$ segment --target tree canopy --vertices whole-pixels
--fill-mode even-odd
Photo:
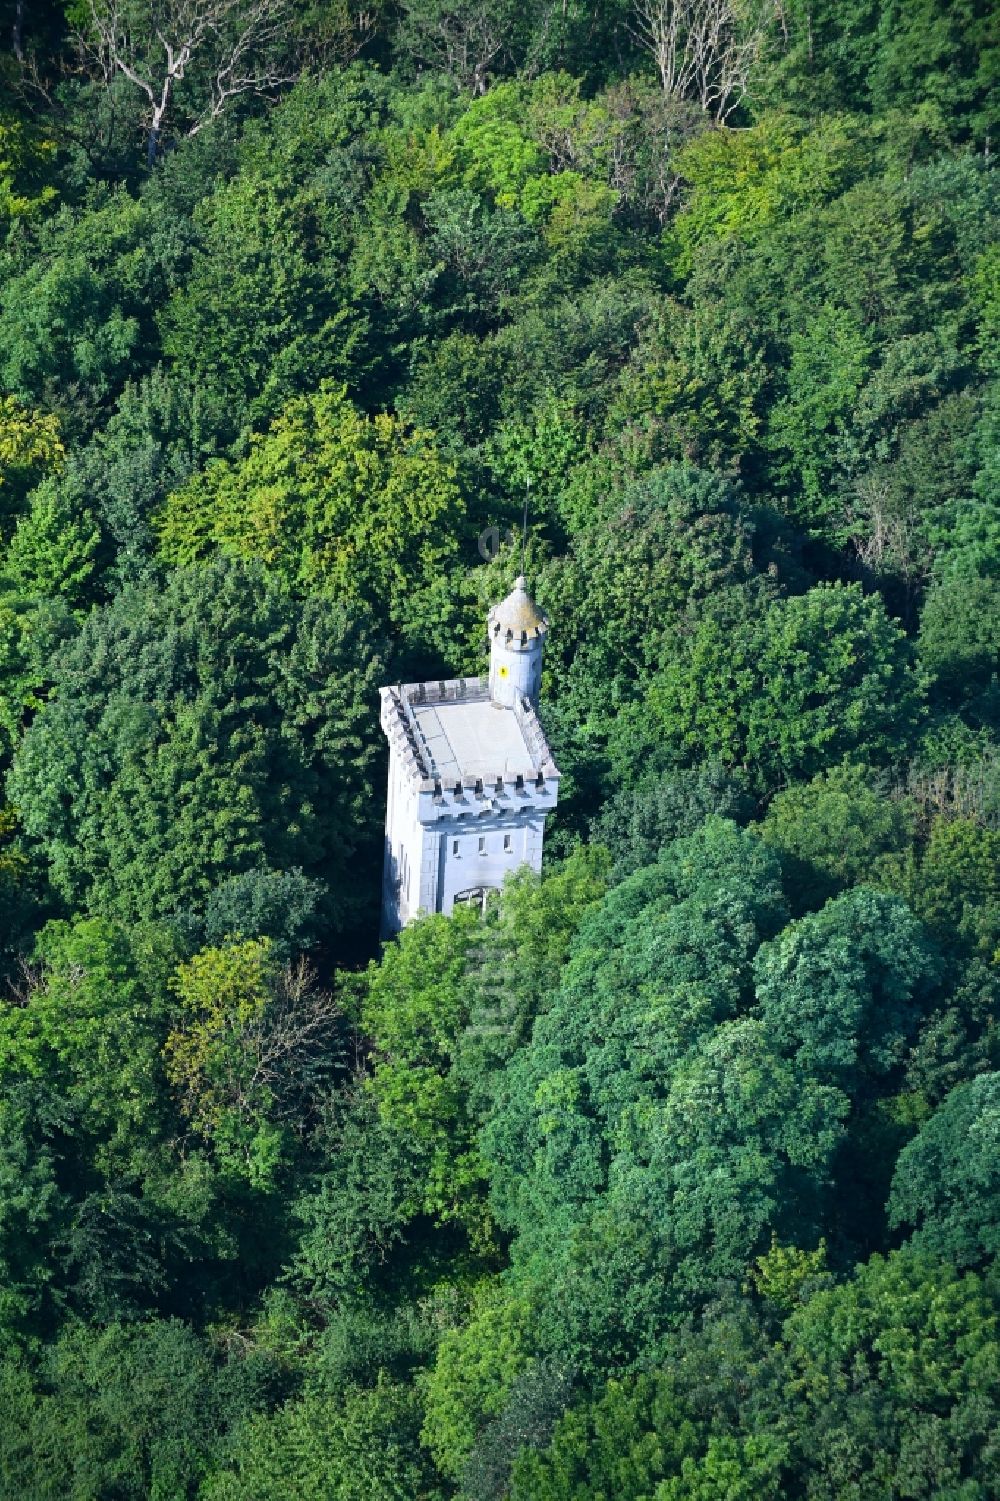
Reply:
[[[0,0],[0,1494],[42,1501],[990,1501],[998,1487],[1000,1043],[1000,283],[995,6],[978,0]],[[513,869],[482,912],[420,914],[390,943],[378,939],[387,774],[378,688],[484,673],[486,613],[522,573],[549,620],[538,710],[560,777],[540,870]]]

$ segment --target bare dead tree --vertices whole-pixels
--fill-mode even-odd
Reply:
[[[174,107],[177,90],[189,74],[196,71],[200,86],[194,115],[184,133],[193,135],[209,121],[218,117],[233,99],[249,94],[271,96],[282,86],[295,81],[298,69],[290,65],[288,43],[291,18],[288,0],[89,0],[89,28],[78,36],[78,44],[92,71],[107,82],[120,74],[146,99],[147,159],[152,165],[159,154],[164,126]]]
[[[680,190],[681,178],[674,166],[676,150],[697,133],[703,123],[700,110],[694,102],[666,94],[633,78],[612,87],[605,95],[606,108],[614,124],[609,157],[609,180],[625,209],[643,216],[653,216],[662,226],[667,220]]]
[[[929,832],[935,819],[951,820],[960,819],[972,820],[995,832],[1000,826],[1000,812],[997,801],[997,787],[1000,780],[1000,757],[994,749],[985,747],[978,760],[968,765],[950,765],[928,768],[917,765],[910,768],[896,795],[915,804],[918,817],[918,831],[924,838]]]
[[[342,1012],[334,996],[318,984],[316,973],[304,958],[285,967],[277,977],[270,1005],[247,1026],[243,1041],[244,1055],[248,1065],[241,1092],[246,1103],[266,1096],[271,1102],[271,1118],[283,1120],[299,1129],[318,1082],[344,1063],[338,1031]]]
[[[849,542],[861,575],[892,576],[904,587],[907,613],[913,608],[930,571],[932,555],[927,543],[922,543],[912,515],[893,500],[885,477],[875,473],[861,476],[855,481],[852,495],[847,504],[845,517],[849,531]]]
[[[494,0],[461,0],[453,6],[427,4],[422,0],[411,0],[403,8],[400,36],[406,49],[418,62],[441,69],[474,95],[481,96],[487,92],[491,69],[508,52],[513,15],[511,5],[497,5]]]
[[[269,974],[266,990],[245,1015],[238,1009],[222,1012],[172,1033],[165,1049],[168,1075],[176,1088],[181,1111],[203,1135],[212,1136],[227,1115],[249,1125],[262,1116],[302,1135],[328,1092],[332,1078],[346,1066],[341,1010],[332,994],[318,984],[316,974],[304,959]]]
[[[724,122],[738,106],[746,92],[753,68],[764,50],[779,12],[779,0],[633,0],[629,29],[636,42],[653,57],[665,95],[694,100],[717,121]]]
[[[41,965],[33,962],[26,956],[22,954],[17,957],[14,973],[7,978],[3,1003],[11,1004],[19,1008],[26,1008],[44,984],[44,971]]]

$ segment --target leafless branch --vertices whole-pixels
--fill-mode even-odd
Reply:
[[[207,121],[218,117],[233,99],[246,94],[270,95],[296,78],[297,70],[286,63],[290,13],[288,0],[169,0],[161,9],[161,19],[151,24],[144,12],[141,17],[133,0],[89,0],[90,27],[77,41],[92,70],[107,82],[118,73],[142,94],[146,104],[148,161],[154,162],[159,152],[164,128],[174,106],[177,89],[197,62],[199,75],[208,79],[205,93],[185,131],[188,135],[196,133]]]
[[[762,54],[779,11],[778,0],[633,0],[630,31],[637,43],[652,55],[665,95],[693,99],[716,120],[723,123],[738,106],[746,93],[752,70]]]
[[[270,1113],[276,1119],[289,1119],[300,1113],[302,1104],[299,1078],[304,1060],[333,1053],[332,1046],[340,1016],[340,1009],[332,994],[318,985],[315,973],[304,959],[286,967],[278,977],[272,1001],[247,1029],[243,1041],[248,1065],[243,1093],[246,1101],[255,1102],[265,1091],[273,1103]]]

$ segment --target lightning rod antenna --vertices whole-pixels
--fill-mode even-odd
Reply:
[[[523,514],[521,548],[521,565],[520,572],[523,578],[525,575],[526,549],[527,526],[528,520],[528,510],[530,494],[530,487],[531,481],[529,476],[526,480],[526,488]]]

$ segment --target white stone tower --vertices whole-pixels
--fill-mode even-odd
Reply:
[[[524,578],[519,577],[511,594],[489,612],[490,677],[395,685],[381,689],[381,722],[390,744],[382,913],[382,936],[391,936],[420,912],[449,914],[457,902],[484,904],[488,891],[500,888],[507,873],[524,864],[540,871],[545,819],[557,804],[559,776],[536,712],[547,619],[528,595]]]

